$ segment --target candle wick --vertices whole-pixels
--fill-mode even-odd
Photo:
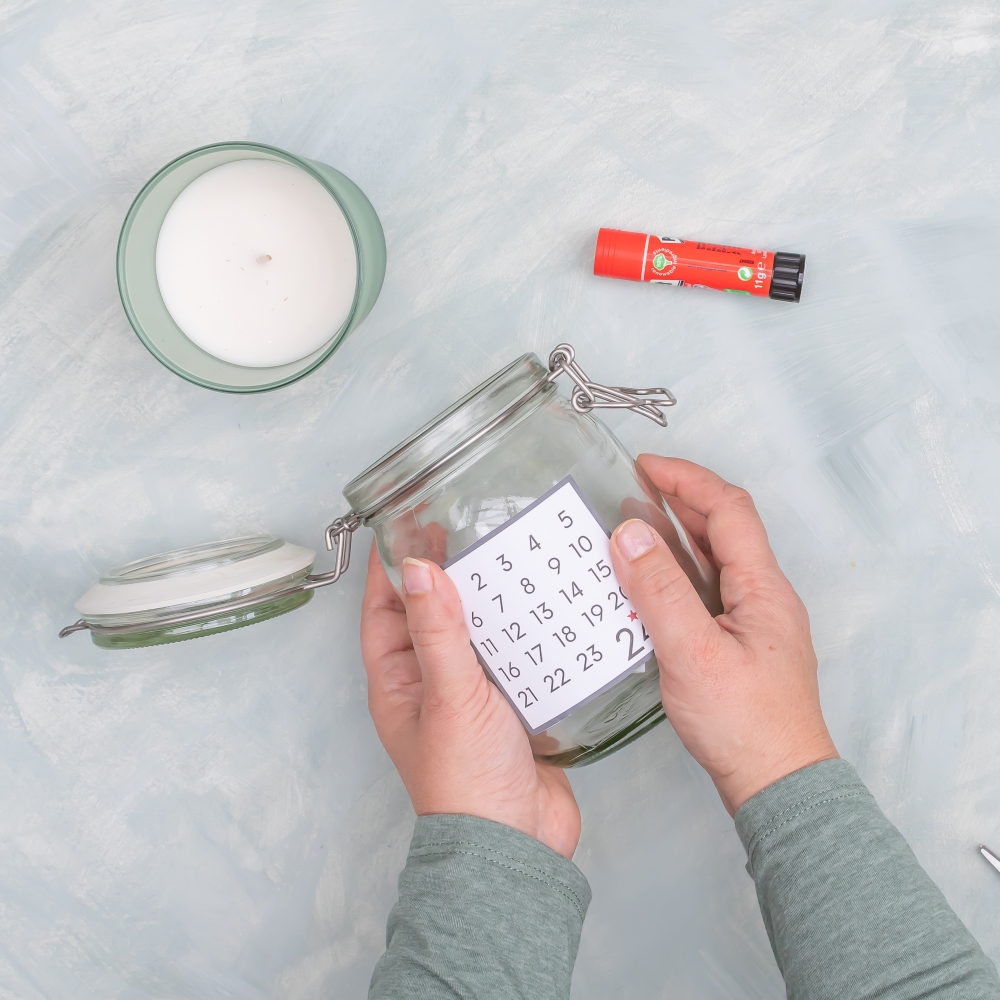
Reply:
[[[267,254],[256,257],[256,262],[260,264],[264,264],[273,259],[271,255]]]

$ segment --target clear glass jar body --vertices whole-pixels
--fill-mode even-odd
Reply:
[[[651,524],[665,539],[712,613],[721,612],[717,573],[611,431],[597,417],[577,412],[548,379],[548,370],[532,355],[526,355],[483,384],[348,485],[344,494],[358,512],[413,480],[401,498],[366,522],[374,529],[381,558],[394,585],[399,588],[401,559],[409,555],[444,563],[514,516],[570,474],[610,532],[625,519],[640,518]],[[634,673],[531,740],[536,756],[563,767],[597,760],[632,741],[664,719],[657,668],[652,660],[644,672]],[[546,382],[537,393],[479,439],[427,477],[418,475],[457,443],[485,427],[522,394]]]

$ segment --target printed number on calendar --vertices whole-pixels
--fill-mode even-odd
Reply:
[[[569,476],[528,507],[444,565],[461,595],[465,618],[478,658],[532,734],[542,732],[649,660],[654,655],[649,637],[618,583],[611,564],[609,532]]]

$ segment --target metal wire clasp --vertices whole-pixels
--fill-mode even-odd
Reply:
[[[642,389],[608,386],[591,381],[575,361],[575,351],[571,345],[563,343],[558,345],[550,354],[548,364],[552,380],[565,372],[576,384],[571,397],[572,406],[577,412],[586,413],[594,409],[607,408],[625,408],[649,418],[661,426],[667,426],[667,420],[660,408],[676,405],[677,400],[669,390],[660,387]]]
[[[325,543],[328,551],[336,548],[334,570],[321,574],[314,574],[307,577],[304,589],[313,589],[331,584],[337,581],[348,568],[350,563],[352,536],[354,531],[361,526],[361,520],[354,513],[335,519],[325,530]]]

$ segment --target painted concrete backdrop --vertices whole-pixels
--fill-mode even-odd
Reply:
[[[630,415],[609,420],[630,448],[682,455],[712,467],[754,493],[781,561],[811,611],[827,715],[835,738],[989,954],[1000,960],[1000,878],[975,852],[980,841],[1000,849],[1000,516],[1000,200],[1000,16],[994,3],[890,0],[766,3],[355,1],[1,0],[0,31],[0,996],[13,999],[362,997],[378,954],[413,822],[408,802],[367,716],[357,633],[364,565],[293,615],[229,634],[142,652],[101,652],[83,635],[56,639],[80,594],[110,565],[174,546],[264,530],[316,548],[350,478],[410,430],[518,354],[570,339],[588,373],[614,384],[667,384],[680,399],[666,431]],[[324,368],[292,388],[242,399],[198,389],[161,368],[130,331],[116,294],[113,252],[131,198],[159,166],[189,148],[230,137],[265,141],[338,166],[365,189],[383,219],[390,257],[384,291],[371,316]],[[665,726],[613,758],[573,774],[585,821],[577,860],[595,888],[574,981],[575,998],[750,998],[783,996],[736,835],[711,785]],[[599,225],[805,252],[809,259],[801,305],[596,279],[589,271]]]

